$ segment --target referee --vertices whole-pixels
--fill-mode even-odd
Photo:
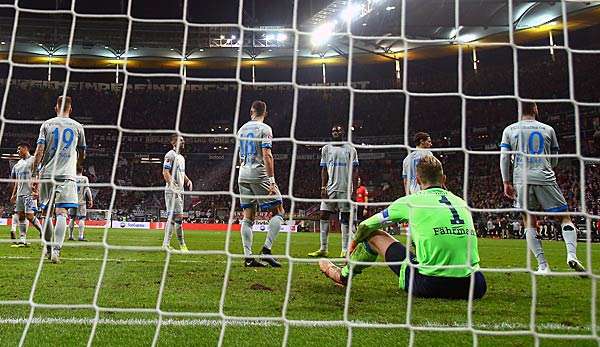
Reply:
[[[368,214],[368,210],[366,206],[362,204],[368,204],[368,191],[362,182],[360,176],[357,181],[358,189],[357,187],[355,198],[356,202],[361,204],[357,206],[357,214],[356,219],[358,222],[362,222]]]

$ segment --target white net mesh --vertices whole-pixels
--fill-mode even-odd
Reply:
[[[131,186],[119,181],[118,169],[123,140],[129,134],[169,134],[174,131],[188,138],[233,138],[241,121],[243,86],[264,87],[286,86],[293,90],[290,137],[275,135],[275,144],[289,142],[292,146],[289,189],[281,193],[291,201],[291,217],[299,203],[316,203],[318,199],[297,197],[293,186],[299,147],[323,145],[328,142],[303,140],[296,132],[300,93],[316,91],[348,93],[348,137],[346,143],[365,151],[390,151],[411,149],[409,137],[411,131],[411,104],[415,98],[432,97],[454,97],[460,99],[460,145],[431,149],[437,154],[459,152],[464,155],[462,193],[466,201],[474,188],[470,183],[470,156],[485,155],[499,155],[499,151],[468,149],[467,102],[481,100],[494,101],[511,100],[550,103],[568,103],[573,105],[576,149],[572,154],[559,154],[559,158],[577,158],[581,209],[571,215],[585,217],[588,231],[597,217],[586,209],[586,167],[600,160],[582,153],[580,111],[581,107],[600,107],[599,102],[583,102],[575,97],[573,54],[600,54],[600,50],[573,49],[569,45],[569,31],[566,25],[561,26],[564,43],[538,46],[526,46],[516,41],[515,5],[512,0],[507,1],[507,42],[476,41],[465,45],[461,35],[460,1],[454,1],[453,14],[455,35],[450,38],[439,39],[431,38],[417,39],[407,34],[406,21],[402,20],[399,33],[391,35],[358,35],[352,32],[350,24],[340,31],[332,33],[332,37],[347,39],[347,79],[343,85],[311,85],[300,81],[298,70],[302,42],[309,40],[312,32],[302,31],[298,22],[298,0],[293,1],[292,27],[277,30],[294,39],[290,82],[256,82],[252,71],[252,82],[242,78],[243,59],[248,52],[236,48],[235,77],[189,77],[186,65],[190,30],[194,28],[231,29],[238,33],[240,43],[255,33],[263,33],[264,29],[252,27],[243,22],[244,1],[239,1],[237,23],[223,24],[200,24],[187,20],[188,1],[184,0],[181,19],[157,20],[137,18],[132,15],[132,2],[127,2],[125,14],[85,14],[76,11],[76,1],[71,1],[70,10],[36,10],[15,4],[3,4],[0,8],[14,10],[14,20],[6,57],[0,63],[8,65],[7,81],[2,101],[0,139],[8,125],[42,124],[34,120],[17,120],[5,117],[15,68],[47,67],[46,63],[34,65],[16,59],[19,18],[22,14],[67,15],[72,18],[68,39],[63,48],[66,53],[64,67],[66,71],[64,96],[73,73],[115,73],[115,68],[81,69],[72,64],[71,50],[76,33],[77,21],[88,18],[126,20],[125,49],[114,54],[123,62],[116,63],[117,82],[127,86],[131,78],[175,78],[180,85],[174,127],[163,129],[138,129],[125,126],[123,119],[128,89],[123,86],[116,121],[112,124],[86,126],[86,131],[98,129],[117,131],[115,153],[111,169],[110,182],[93,184],[94,189],[111,189],[108,211],[115,211],[119,191],[163,191],[163,187]],[[107,274],[111,251],[164,252],[160,246],[116,245],[109,242],[109,230],[107,226],[101,241],[68,246],[102,248],[101,264],[92,302],[88,304],[44,304],[35,301],[39,280],[47,266],[41,255],[28,300],[2,300],[0,306],[25,306],[31,308],[18,345],[24,345],[33,324],[54,322],[50,319],[41,322],[35,315],[38,309],[87,309],[95,311],[95,318],[83,322],[91,325],[88,346],[93,344],[99,324],[108,323],[100,317],[107,312],[119,313],[156,314],[159,320],[118,321],[114,324],[142,324],[157,325],[151,345],[157,345],[164,326],[178,324],[173,319],[181,319],[183,325],[221,325],[218,344],[223,346],[227,327],[248,324],[282,324],[285,330],[281,344],[287,346],[291,327],[339,327],[347,330],[347,346],[360,343],[353,340],[353,331],[360,328],[409,330],[409,345],[415,345],[416,334],[423,331],[436,332],[464,332],[472,335],[472,345],[477,346],[482,336],[532,336],[537,346],[542,338],[561,339],[586,339],[599,341],[596,324],[596,276],[591,271],[590,328],[586,333],[560,334],[540,332],[536,320],[538,286],[528,255],[527,267],[482,268],[483,273],[530,273],[531,293],[529,326],[515,328],[474,324],[472,298],[468,300],[466,324],[458,326],[439,324],[414,324],[413,319],[413,298],[409,294],[406,306],[406,320],[402,323],[362,322],[352,317],[350,311],[353,283],[349,281],[344,298],[333,299],[343,301],[343,318],[338,320],[309,320],[290,318],[288,314],[290,302],[297,293],[292,288],[294,268],[317,260],[292,256],[293,238],[290,232],[285,239],[285,253],[275,255],[287,261],[288,269],[281,315],[276,317],[248,317],[226,314],[225,307],[233,264],[244,258],[242,254],[232,252],[231,237],[227,237],[223,250],[191,250],[191,255],[226,256],[225,273],[217,312],[171,312],[163,309],[163,297],[174,253],[166,252],[155,308],[129,308],[103,307],[98,300]],[[232,84],[237,86],[232,130],[224,134],[194,133],[183,131],[181,126],[186,84],[190,82]],[[131,43],[133,27],[136,23],[177,24],[184,26],[178,71],[173,73],[146,73],[128,70],[129,52],[135,52]],[[354,112],[357,98],[371,94],[396,94],[404,96],[403,141],[368,145],[355,141],[352,130],[355,123]],[[568,97],[538,98],[521,97],[520,91],[518,51],[559,50],[565,52],[568,69]],[[416,45],[457,45],[457,90],[453,92],[414,92],[409,86],[409,53]],[[511,50],[514,92],[491,95],[471,95],[465,92],[463,79],[466,51],[473,56],[473,64],[477,64],[476,49],[503,47]],[[364,89],[356,87],[353,70],[355,51],[359,41],[396,41],[392,55],[396,60],[398,83],[397,88],[377,89]],[[235,175],[231,175],[228,190],[197,190],[193,193],[202,196],[225,195],[230,197],[229,221],[233,221],[237,199]],[[590,233],[586,233],[586,246],[579,249],[588,269],[592,269],[592,246]],[[563,24],[568,22],[570,4],[579,2],[562,1],[558,4]],[[381,6],[391,8],[385,1],[353,1],[342,5]],[[473,213],[519,212],[517,209],[492,208],[472,208]],[[407,18],[407,0],[396,2],[401,19]],[[572,272],[555,272],[552,276],[578,276]],[[232,173],[236,168],[235,155],[231,165]],[[319,63],[323,70],[323,82],[325,82],[325,64]],[[67,324],[72,321],[56,320],[56,323]],[[369,206],[386,206],[383,201]],[[233,232],[231,222],[227,233]],[[376,266],[388,266],[385,262]]]

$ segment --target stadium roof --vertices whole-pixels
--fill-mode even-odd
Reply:
[[[516,33],[515,42],[523,42],[548,37],[548,31],[563,32],[563,10],[568,16],[568,31],[600,23],[600,3],[586,2],[527,1],[513,0],[512,19],[508,20],[510,13],[507,0],[461,0],[456,14],[454,1],[436,0],[406,0],[405,16],[407,20],[402,24],[400,0],[356,0],[310,1],[310,5],[321,4],[320,8],[299,5],[309,1],[299,1],[298,16],[299,30],[297,47],[293,46],[295,34],[291,27],[293,1],[273,0],[248,0],[243,3],[252,10],[244,8],[242,22],[245,29],[242,33],[237,25],[237,6],[215,5],[212,11],[201,11],[190,4],[187,10],[187,44],[183,45],[186,29],[183,20],[169,18],[162,22],[146,22],[145,14],[156,18],[158,1],[143,2],[157,5],[144,7],[149,10],[135,12],[136,2],[132,3],[131,17],[126,16],[127,6],[121,1],[109,0],[103,13],[112,13],[109,17],[101,18],[89,16],[102,10],[76,6],[77,16],[75,22],[67,4],[60,0],[56,3],[59,11],[49,14],[36,13],[25,7],[29,3],[21,0],[16,33],[13,37],[15,9],[12,5],[0,5],[0,59],[6,59],[11,46],[15,46],[13,61],[36,64],[51,61],[62,64],[67,54],[72,23],[75,27],[71,49],[72,65],[85,67],[114,66],[127,58],[133,66],[157,68],[184,65],[210,67],[224,67],[236,63],[240,46],[245,64],[263,64],[277,67],[279,63],[290,62],[296,52],[299,64],[318,64],[321,58],[327,58],[329,63],[346,63],[350,42],[345,32],[350,31],[354,37],[351,41],[354,55],[358,62],[370,62],[400,57],[405,49],[411,59],[447,54],[455,51],[457,44],[475,45],[488,42],[508,42],[509,22]],[[273,17],[283,19],[266,21],[256,10],[257,5],[264,12],[273,9]],[[219,18],[202,17],[208,12],[222,15],[222,23],[231,23],[225,26],[215,26],[206,23],[219,22]],[[403,26],[405,40],[401,39]]]

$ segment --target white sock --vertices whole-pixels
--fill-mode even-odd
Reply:
[[[330,225],[329,220],[320,220],[320,250],[323,251],[327,251],[328,249],[328,237],[329,227]]]
[[[79,239],[84,239],[85,222],[85,218],[81,218],[80,220],[79,218],[78,228],[79,226]]]
[[[19,226],[18,224],[19,229],[20,239],[21,242],[25,242],[26,238],[27,230],[27,225],[26,221],[19,221]]]
[[[265,247],[270,250],[272,247],[273,243],[281,229],[281,225],[283,222],[283,218],[282,216],[277,214],[278,215],[273,215],[269,222],[269,229],[266,240],[265,241],[264,247]]]
[[[349,229],[349,225],[347,224],[341,224],[342,242],[342,251],[346,252],[348,248],[348,243],[350,234]]]
[[[241,225],[241,230],[242,242],[244,250],[244,256],[248,256],[252,255],[252,246],[253,236],[252,227],[253,223],[252,221],[247,219],[243,219]]]
[[[537,260],[539,266],[543,268],[547,266],[547,262],[545,258],[541,242],[537,237],[536,228],[527,228],[525,229],[527,244],[529,249],[534,255]]]
[[[572,258],[577,258],[576,254],[577,240],[577,232],[573,223],[569,222],[561,225],[562,235],[564,240],[568,256]]]
[[[163,241],[163,247],[165,247],[169,245],[171,240],[174,227],[174,223],[169,219],[165,224],[165,233]]]
[[[55,240],[56,244],[55,249],[61,249],[63,245],[67,227],[66,216],[61,214],[56,215],[55,236]]]
[[[15,232],[17,229],[17,227],[19,223],[18,213],[17,215],[16,213],[12,215],[11,232]]]

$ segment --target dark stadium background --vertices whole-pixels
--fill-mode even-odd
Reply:
[[[371,149],[367,145],[414,145],[405,141],[418,131],[428,131],[432,136],[435,148],[461,148],[483,152],[467,155],[461,151],[436,152],[444,163],[451,190],[462,196],[466,176],[469,202],[473,208],[507,208],[511,204],[502,194],[497,155],[484,152],[497,151],[502,129],[516,119],[517,104],[514,98],[473,100],[456,96],[410,96],[409,116],[405,115],[406,94],[399,90],[394,93],[364,93],[360,90],[402,88],[402,81],[396,78],[395,60],[359,50],[367,58],[352,63],[352,82],[369,82],[358,85],[354,97],[352,141],[359,146],[360,175],[367,184],[374,202],[390,201],[403,194],[400,165],[407,149]],[[268,121],[277,137],[326,142],[331,126],[338,123],[349,125],[350,94],[348,90],[299,90],[296,122],[291,133],[294,93],[291,87],[278,88],[242,86],[239,120],[234,124],[238,84],[234,82],[210,82],[188,81],[187,85],[200,84],[214,86],[209,92],[184,92],[180,130],[190,134],[227,134],[247,120],[249,105],[256,98],[268,102],[270,113]],[[89,150],[86,170],[95,186],[96,208],[107,209],[110,203],[113,157],[118,155],[114,183],[124,187],[160,187],[162,183],[159,163],[167,149],[167,132],[151,137],[138,131],[145,129],[174,129],[180,92],[176,91],[126,91],[122,118],[123,135],[120,150],[116,153],[117,129],[87,128]],[[597,164],[578,159],[575,132],[580,134],[580,155],[591,158],[600,156],[599,143],[593,138],[600,126],[600,108],[577,106],[569,102],[555,103],[540,103],[541,119],[557,129],[562,152],[574,156],[563,160],[557,170],[559,182],[573,211],[582,211],[582,199],[586,199],[586,211],[597,216],[600,212],[600,171]],[[552,56],[548,50],[517,49],[519,95],[524,98],[569,99],[569,61],[573,67],[574,97],[579,102],[599,102],[598,77],[600,62],[598,55],[572,53],[557,48]],[[478,50],[478,71],[472,70],[471,49],[465,44],[462,60],[462,93],[473,96],[514,95],[512,47]],[[188,174],[195,183],[195,190],[228,191],[231,177],[234,137],[187,139]],[[297,145],[285,138],[274,145],[279,187],[297,197],[319,199],[318,146]],[[459,51],[442,49],[442,53],[407,61],[407,89],[413,93],[454,93],[458,91]],[[14,87],[9,90],[5,112],[6,119],[42,121],[51,115],[54,101],[61,91],[42,87]],[[122,93],[80,89],[69,92],[74,98],[74,117],[87,125],[116,125]],[[162,205],[162,191],[131,191],[117,190],[115,206],[118,218],[139,219],[157,219]],[[292,26],[292,1],[256,1],[245,1],[243,23],[248,26]],[[238,2],[208,1],[188,1],[187,20],[193,23],[237,23]],[[192,219],[226,222],[232,199],[228,194],[218,195],[191,195],[185,203],[193,213]],[[152,25],[134,25],[130,47],[155,46],[165,50],[181,48],[183,25],[164,26],[175,33],[173,38],[154,37]],[[159,19],[182,18],[182,1],[134,1],[131,8],[133,17]],[[29,35],[27,24],[38,22],[56,29],[43,34],[50,38],[67,36],[71,16],[41,16],[23,13],[20,39]],[[256,78],[258,82],[292,81],[292,61],[273,57],[280,63],[256,65]],[[0,146],[5,155],[13,153],[13,145],[22,139],[34,143],[38,127],[6,123]],[[600,25],[569,31],[569,47],[579,49],[599,49]],[[127,1],[76,1],[77,13],[125,13]],[[235,78],[235,66],[214,61],[214,66],[188,68],[187,76],[194,78]],[[321,65],[308,62],[298,66],[296,75],[299,85],[310,85],[322,82]],[[72,72],[70,82],[115,83],[115,73]],[[14,67],[11,79],[45,81],[48,72],[42,67]],[[327,83],[347,85],[348,64],[337,61],[327,65]],[[304,22],[329,1],[299,1],[298,22]],[[36,1],[19,1],[20,8],[69,9],[70,1]],[[516,215],[475,213],[481,230],[488,219],[509,228]],[[181,78],[129,76],[128,84],[181,84]],[[155,67],[149,63],[127,68],[133,72],[158,73],[179,73],[178,65]],[[396,29],[400,21],[388,12],[380,23],[369,21],[368,30]],[[52,81],[66,81],[66,70],[58,64],[52,70]],[[316,203],[296,203],[295,208],[310,218]],[[252,80],[250,66],[242,65],[240,77],[245,83]],[[528,40],[526,36],[523,43],[529,46],[548,45],[548,38]],[[331,44],[344,53],[348,48],[348,39],[342,38]],[[6,215],[9,211],[7,190],[1,190],[0,197]],[[9,176],[9,160],[0,160],[0,171]],[[453,25],[452,6],[445,8],[447,25]],[[9,71],[9,64],[0,64],[0,77],[6,79]],[[0,9],[0,17],[14,17],[13,9]],[[464,102],[466,113],[463,144],[461,110]],[[7,41],[7,28],[13,28],[6,20],[0,38]],[[102,40],[102,31],[97,37],[78,38],[76,29],[76,40]],[[123,32],[119,40],[109,43],[115,47],[125,44]],[[559,30],[555,39],[558,45],[565,41]],[[579,183],[585,175],[585,191],[581,193]],[[222,61],[230,61],[235,54],[223,57]],[[297,155],[295,164],[290,159],[295,150]],[[579,113],[579,125],[575,120],[575,111]],[[465,173],[465,160],[468,156],[468,168]]]

